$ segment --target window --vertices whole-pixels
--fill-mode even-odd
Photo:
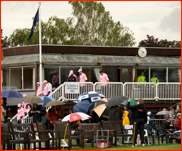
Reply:
[[[179,68],[168,68],[168,82],[180,82],[181,80],[181,69]]]
[[[151,68],[151,70],[150,74],[151,72],[150,77],[151,79],[155,74],[155,78],[156,76],[159,80],[159,82],[166,82],[166,68]]]
[[[55,66],[51,67],[44,67],[44,79],[42,80],[47,80],[49,84],[50,82],[52,85],[52,87],[56,87],[59,86],[61,80],[59,76],[59,66],[55,67]]]
[[[128,68],[122,68],[122,82],[128,82],[129,80],[129,75]]]
[[[141,76],[141,73],[144,72],[144,74],[146,82],[149,82],[149,68],[141,68],[143,69],[139,68],[141,69],[135,69],[135,73],[134,78],[135,76],[134,81],[137,82],[138,77]]]
[[[35,89],[35,68],[29,67],[23,67],[23,82],[24,80],[23,85],[23,89]]]
[[[11,81],[10,79],[11,83],[11,89],[22,89],[22,68],[12,68],[10,69],[11,73],[11,79],[10,77]]]
[[[87,82],[93,82],[94,83],[99,81],[99,79],[101,67],[82,67],[83,74],[84,73],[85,73],[87,77],[88,81],[87,79]]]
[[[11,88],[9,88],[10,84],[9,73],[9,68],[7,69],[3,69],[2,72],[2,76],[1,74],[2,78],[2,90],[6,90]]]

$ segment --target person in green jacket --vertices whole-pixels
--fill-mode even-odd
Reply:
[[[152,79],[151,77],[151,82],[153,82],[157,84],[159,81],[159,80],[156,76],[155,78],[155,74],[154,73]]]
[[[144,71],[143,73],[142,71],[141,76],[138,77],[137,82],[146,82],[145,76],[144,75]]]

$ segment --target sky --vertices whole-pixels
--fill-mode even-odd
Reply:
[[[136,42],[135,46],[137,46],[141,40],[146,39],[146,35],[153,35],[155,38],[171,40],[176,40],[181,41],[181,2],[177,1],[163,1],[165,2],[159,1],[160,2],[152,1],[144,1],[146,2],[138,1],[104,1],[102,2],[107,12],[108,10],[114,22],[120,21],[124,27],[128,27],[134,33],[134,37]],[[33,22],[32,18],[34,17],[39,5],[38,1],[1,1],[1,27],[3,30],[3,36],[8,36],[8,37],[12,34],[15,29],[27,28],[31,28]],[[57,16],[58,18],[62,18],[66,19],[68,17],[73,17],[72,12],[72,8],[70,4],[66,1],[41,1],[41,19],[43,22],[47,22],[49,17],[53,16]]]

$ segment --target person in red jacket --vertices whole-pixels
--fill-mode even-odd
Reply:
[[[181,130],[181,113],[178,113],[176,118],[174,122],[174,125],[175,129],[180,130]]]
[[[49,110],[47,114],[47,119],[50,121],[48,127],[49,125],[49,129],[53,130],[54,129],[53,125],[53,121],[59,121],[60,116],[61,118],[61,113],[59,109],[58,109],[54,106],[50,109]]]

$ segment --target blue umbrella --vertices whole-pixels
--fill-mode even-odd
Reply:
[[[104,98],[106,97],[102,94],[94,91],[90,91],[85,93],[84,93],[79,96],[75,102],[76,103],[83,101],[89,101],[90,103],[93,102],[97,101],[103,98]]]
[[[88,109],[90,105],[91,104],[87,101],[84,101],[80,102],[75,105],[74,106],[72,112],[73,113],[78,112],[87,113]]]
[[[44,103],[40,103],[37,105],[46,105],[48,102],[56,100],[54,98],[47,96],[43,96],[39,98],[41,99],[45,102]]]
[[[1,97],[12,98],[23,98],[22,94],[19,92],[15,90],[5,90],[1,92]]]

